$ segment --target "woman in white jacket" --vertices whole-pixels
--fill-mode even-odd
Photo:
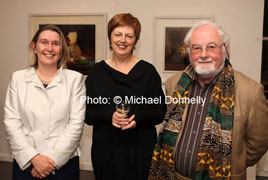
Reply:
[[[5,117],[4,121],[7,137],[14,160],[13,167],[13,180],[31,180],[37,178],[42,178],[52,180],[57,180],[61,179],[70,180],[79,180],[79,157],[81,154],[81,149],[79,145],[83,129],[85,109],[85,104],[80,102],[80,97],[85,95],[85,87],[82,74],[63,68],[68,58],[67,48],[64,36],[60,29],[53,25],[45,25],[38,30],[31,42],[30,47],[34,54],[34,61],[29,69],[14,72],[8,87],[5,104]]]

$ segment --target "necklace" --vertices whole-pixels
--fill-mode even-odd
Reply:
[[[46,80],[42,78],[41,77],[37,71],[36,70],[37,75],[41,81],[42,83],[47,84],[52,81],[52,79],[56,76],[58,71],[48,80]]]

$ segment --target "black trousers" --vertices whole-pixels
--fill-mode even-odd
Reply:
[[[63,167],[58,170],[55,171],[55,174],[51,174],[48,176],[42,179],[43,180],[79,180],[80,171],[79,166],[79,157],[77,156],[68,161]],[[26,170],[22,171],[15,160],[14,159],[13,166],[13,175],[12,180],[39,180],[41,179],[37,178],[32,177],[31,172],[27,171]]]

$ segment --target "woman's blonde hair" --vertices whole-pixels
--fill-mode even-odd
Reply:
[[[40,27],[39,29],[35,34],[32,40],[31,41],[30,45],[30,49],[32,52],[32,56],[30,66],[33,67],[38,68],[38,58],[37,54],[35,54],[32,48],[32,43],[36,44],[35,45],[35,47],[37,43],[40,35],[43,31],[47,31],[47,30],[56,32],[59,36],[60,37],[61,49],[61,55],[58,61],[57,67],[58,69],[62,66],[64,69],[66,66],[67,62],[69,58],[69,56],[67,46],[64,35],[63,34],[61,30],[57,26],[50,24]]]

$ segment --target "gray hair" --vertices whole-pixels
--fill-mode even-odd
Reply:
[[[205,20],[203,21],[197,22],[197,23],[193,25],[193,26],[188,32],[185,37],[184,41],[187,46],[191,45],[190,44],[190,42],[192,35],[196,28],[197,28],[204,25],[210,25],[216,27],[218,30],[218,32],[222,40],[225,45],[229,45],[229,43],[230,39],[228,34],[221,28],[223,27],[221,27],[215,23],[207,20]]]

